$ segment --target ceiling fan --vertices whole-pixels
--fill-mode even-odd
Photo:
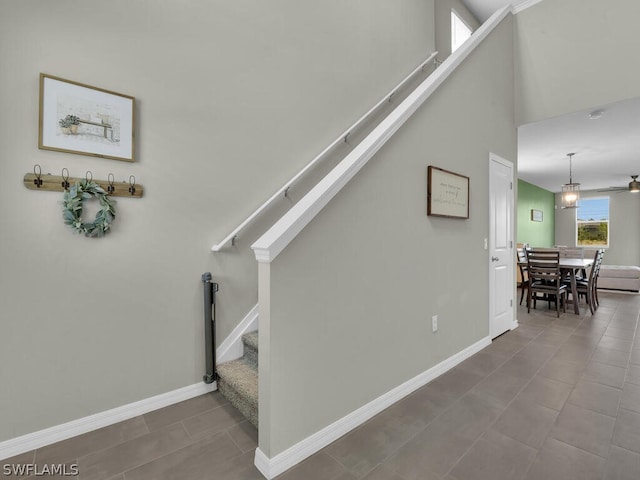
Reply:
[[[628,187],[612,187],[600,190],[597,191],[602,192],[612,192],[610,191],[619,192],[626,191],[634,193],[640,192],[640,183],[637,179],[639,175],[631,175],[632,181],[628,183]]]

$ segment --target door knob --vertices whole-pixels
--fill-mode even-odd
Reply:
[[[499,257],[493,256],[492,255],[491,260],[492,262],[496,262],[500,260]]]

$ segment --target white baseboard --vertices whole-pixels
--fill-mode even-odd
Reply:
[[[242,335],[246,333],[258,330],[258,317],[259,309],[257,303],[247,314],[244,318],[234,329],[224,341],[220,345],[216,350],[216,358],[218,363],[234,360],[242,357],[244,349],[242,341]]]
[[[211,384],[199,383],[168,392],[72,421],[15,438],[0,442],[0,460],[8,458],[79,435],[135,417],[212,391],[216,389],[216,382]]]
[[[360,425],[390,406],[454,367],[469,357],[491,344],[491,338],[488,336],[443,361],[426,371],[409,380],[303,440],[272,458],[268,458],[258,447],[255,452],[254,463],[257,468],[267,479],[271,479],[289,469]]]
[[[256,448],[255,453],[254,460],[254,464],[260,472],[266,479],[270,479],[277,474],[272,474],[272,463],[270,459],[259,449],[261,448]]]

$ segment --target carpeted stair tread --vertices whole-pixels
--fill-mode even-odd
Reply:
[[[219,392],[254,425],[258,429],[258,331],[246,333],[242,337],[244,353],[242,358],[228,362],[222,363],[217,366]]]
[[[250,332],[243,335],[242,338],[244,344],[252,348],[257,351],[258,349],[258,333],[259,332],[255,331],[254,332]]]
[[[230,401],[254,426],[258,427],[258,371],[242,358],[237,360],[224,363],[218,365],[217,370],[219,376],[218,385],[218,389],[222,395]]]
[[[219,364],[217,368],[218,374],[221,380],[229,385],[241,395],[246,398],[248,402],[257,406],[258,402],[258,372],[250,366],[243,359],[239,359],[224,363]]]

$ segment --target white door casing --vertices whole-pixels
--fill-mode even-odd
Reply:
[[[490,157],[490,183],[489,187],[490,203],[489,264],[489,273],[490,335],[492,339],[515,327],[513,302],[514,294],[514,257],[514,212],[513,163],[503,159],[491,152]]]

